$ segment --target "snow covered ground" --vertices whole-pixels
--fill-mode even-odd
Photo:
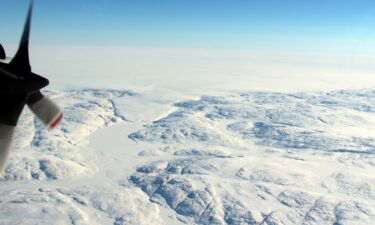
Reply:
[[[65,117],[60,127],[49,133],[26,109],[20,120],[14,147],[0,187],[0,224],[173,224],[335,224],[375,224],[375,80],[370,75],[371,67],[356,64],[339,79],[342,68],[335,70],[338,62],[324,66],[309,58],[313,65],[301,64],[302,59],[281,62],[277,60],[270,61],[269,56],[255,57],[250,54],[203,52],[193,54],[177,51],[174,58],[170,51],[140,49],[141,54],[134,49],[122,55],[122,59],[130,59],[129,54],[135,54],[133,71],[122,71],[101,59],[109,56],[113,49],[98,58],[88,60],[73,66],[86,77],[93,71],[80,70],[98,60],[102,63],[91,79],[74,81],[73,69],[66,69],[66,78],[58,78],[64,71],[52,76],[56,87],[44,92],[64,107]],[[40,48],[36,60],[36,68],[42,68],[44,48]],[[107,79],[117,84],[101,83],[107,77],[103,68],[113,68]],[[180,74],[185,70],[193,76],[160,75],[164,72]],[[164,70],[169,61],[175,71]],[[150,62],[158,65],[150,68],[141,67]],[[74,58],[63,61],[69,66]],[[218,76],[213,76],[217,64]],[[208,75],[198,79],[205,71]],[[86,53],[95,50],[86,49]]]

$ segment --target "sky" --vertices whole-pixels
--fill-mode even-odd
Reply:
[[[307,52],[375,52],[375,1],[321,0],[310,1],[300,0],[160,0],[69,0],[59,1],[35,0],[31,42],[37,45],[119,46],[132,47],[227,49],[239,50]],[[0,15],[0,43],[13,44],[18,42],[23,25],[29,1],[23,0],[0,0],[2,11]]]

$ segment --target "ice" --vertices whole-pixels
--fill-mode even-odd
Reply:
[[[153,156],[159,160],[137,168],[137,172],[131,177],[131,181],[138,186],[153,199],[160,204],[167,204],[179,214],[192,219],[199,224],[207,224],[196,215],[202,215],[204,207],[209,207],[210,190],[214,190],[216,202],[214,209],[216,218],[220,218],[221,223],[232,224],[328,224],[348,223],[355,220],[352,214],[356,215],[360,222],[374,220],[373,214],[374,208],[368,205],[374,202],[373,189],[375,185],[373,176],[364,173],[373,170],[373,149],[371,127],[374,123],[372,108],[375,104],[372,99],[373,89],[336,91],[327,93],[295,93],[291,94],[258,92],[250,92],[228,97],[203,96],[198,100],[190,100],[174,104],[177,110],[128,136],[134,140],[154,143],[158,142],[176,148],[171,159],[163,160],[163,156]],[[344,216],[338,216],[337,209],[347,204],[356,204],[359,200],[363,205],[363,211],[348,210],[340,211]],[[195,147],[186,149],[178,149],[178,146],[185,147],[190,145]],[[370,133],[362,131],[367,128]]]
[[[56,92],[46,92],[50,97],[64,106],[64,119],[61,126],[58,129],[51,132],[43,128],[41,123],[35,119],[31,113],[26,109],[20,120],[21,127],[17,129],[17,133],[14,144],[16,154],[11,154],[8,166],[5,171],[4,180],[30,180],[34,179],[41,180],[59,179],[69,177],[81,175],[92,175],[94,172],[94,168],[90,167],[82,158],[80,154],[80,145],[84,142],[85,138],[98,129],[104,126],[109,126],[110,124],[125,120],[124,116],[117,114],[116,109],[113,103],[114,99],[132,95],[132,93],[126,90],[106,90],[84,89],[82,90],[72,90],[64,93]]]
[[[56,130],[49,132],[26,110],[21,118],[10,159],[0,188],[0,224],[190,224],[226,224],[233,225],[256,224],[270,225],[293,224],[375,224],[375,147],[374,140],[375,110],[375,89],[353,89],[324,92],[297,92],[283,93],[260,91],[225,92],[219,95],[203,95],[197,98],[190,97],[174,100],[151,97],[146,93],[117,89],[76,88],[44,92],[60,105],[64,106],[65,119]]]
[[[58,129],[49,134],[28,110],[23,114],[11,158],[5,172],[4,183],[0,190],[1,195],[0,224],[9,224],[147,224],[353,224],[372,224],[375,220],[375,196],[373,127],[375,123],[373,94],[373,89],[346,90],[329,92],[295,93],[249,92],[219,96],[203,96],[198,99],[174,102],[168,105],[169,110],[162,109],[160,114],[147,114],[147,121],[134,114],[129,114],[133,121],[127,119],[128,104],[138,104],[134,99],[146,97],[126,90],[102,89],[76,89],[46,93],[64,106],[65,119]],[[98,152],[88,141],[91,135],[107,127],[109,134],[94,137],[106,139]],[[25,217],[16,217],[22,212]],[[151,99],[150,106],[156,102]]]
[[[96,190],[89,187],[83,187],[79,189],[72,189],[66,190],[61,188],[41,189],[24,189],[2,192],[0,214],[0,224],[53,224],[59,225],[62,224],[114,224],[118,225],[127,224],[163,224],[159,214],[158,208],[155,205],[148,202],[146,197],[142,195],[139,190],[133,189],[106,189]]]

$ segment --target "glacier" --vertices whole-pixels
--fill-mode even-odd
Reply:
[[[27,111],[22,115],[10,158],[0,188],[0,224],[217,224],[241,225],[248,224],[276,225],[287,224],[375,224],[375,130],[375,88],[349,89],[331,91],[281,92],[259,91],[239,91],[215,95],[202,95],[196,98],[186,97],[181,100],[162,101],[148,98],[140,91],[100,88],[75,88],[44,92],[64,107],[65,117],[60,127],[50,132],[42,128],[42,124]]]

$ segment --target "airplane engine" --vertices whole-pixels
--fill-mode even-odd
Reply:
[[[6,58],[6,54],[4,49],[2,45],[0,43],[0,58],[1,60],[5,60]]]
[[[4,49],[0,44],[0,101],[1,105],[0,112],[0,176],[6,164],[10,149],[11,144],[14,134],[14,130],[25,105],[26,104],[37,117],[47,126],[51,129],[56,127],[63,117],[63,113],[57,105],[51,100],[43,95],[40,90],[49,84],[49,80],[32,72],[29,57],[29,41],[33,2],[31,0],[24,28],[18,49],[14,57],[10,58],[6,57]]]
[[[27,100],[26,103],[33,113],[42,121],[44,125],[51,129],[55,128],[63,118],[63,113],[61,109],[50,99],[47,97],[43,96],[43,94],[39,91],[38,91],[29,95]]]

